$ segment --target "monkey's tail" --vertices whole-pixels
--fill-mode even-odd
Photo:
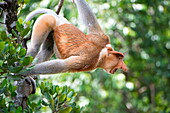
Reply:
[[[35,10],[28,15],[24,21],[29,21],[35,16],[39,14],[49,14],[53,15],[57,17],[59,17],[54,11],[49,9],[42,8],[40,9]]]

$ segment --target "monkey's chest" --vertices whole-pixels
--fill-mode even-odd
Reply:
[[[59,53],[61,58],[63,59],[67,58],[71,56],[78,56],[86,54],[92,51],[93,47],[95,50],[95,46],[89,41],[88,40],[86,37],[86,35],[77,28],[74,26],[70,24],[66,24],[62,25],[56,28],[56,30],[54,32],[54,38],[56,46],[57,49]]]

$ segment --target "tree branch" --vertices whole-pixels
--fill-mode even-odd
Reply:
[[[152,111],[154,111],[155,105],[155,85],[156,84],[152,83],[149,85],[150,91],[150,98],[152,107]]]
[[[64,1],[65,0],[60,0],[58,6],[56,13],[56,14],[60,14],[59,13],[63,5]]]
[[[1,2],[0,5],[1,9],[2,8],[4,16],[4,20],[5,26],[7,30],[8,35],[9,34],[13,34],[12,31],[15,31],[17,34],[18,32],[16,29],[16,22],[18,18],[17,17],[17,12],[19,5],[18,6],[18,1],[16,0],[3,0],[6,2]],[[13,38],[17,38],[17,43],[20,43],[20,37],[17,37],[13,36]]]

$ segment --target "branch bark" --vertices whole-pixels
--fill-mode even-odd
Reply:
[[[17,33],[18,33],[16,29],[17,14],[17,10],[19,6],[18,4],[18,0],[3,0],[6,2],[1,2],[0,4],[0,8],[4,9],[3,10],[4,16],[4,20],[5,26],[7,30],[8,35],[10,32],[12,35],[12,31],[16,32]],[[20,43],[20,39],[21,38],[17,37],[17,43]]]
[[[152,111],[154,111],[155,105],[155,85],[156,84],[152,83],[149,85],[150,91],[150,98],[152,107]]]
[[[59,14],[60,11],[63,5],[64,1],[65,0],[60,0],[58,6],[56,13]]]

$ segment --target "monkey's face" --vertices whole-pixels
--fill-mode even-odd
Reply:
[[[109,73],[113,74],[118,70],[116,69],[121,69],[125,71],[127,71],[127,67],[123,61],[123,59],[124,55],[122,53],[112,50],[113,51],[108,51],[108,55],[106,55],[104,62],[103,66],[104,64],[104,69]]]

